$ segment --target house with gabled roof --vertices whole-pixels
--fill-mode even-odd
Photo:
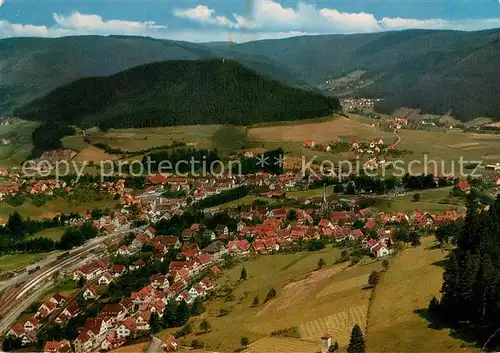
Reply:
[[[121,338],[119,338],[114,334],[108,334],[101,343],[100,350],[103,351],[107,351],[116,349],[120,347],[125,343],[125,339]]]
[[[98,285],[102,286],[106,286],[110,284],[114,279],[114,276],[108,271],[107,271],[100,275],[100,276],[98,280]]]
[[[141,310],[143,311],[139,311],[132,317],[135,319],[136,329],[139,331],[147,331],[151,328],[150,327],[149,323],[151,315],[151,311],[147,310]]]
[[[180,347],[180,341],[170,334],[168,334],[162,344],[161,347],[164,351],[169,352],[173,352],[177,351]]]
[[[183,290],[176,298],[176,301],[179,302],[183,301],[183,300],[189,305],[193,303],[194,299],[187,290]]]
[[[49,301],[53,303],[57,306],[59,306],[66,302],[67,298],[59,293],[58,291],[57,293],[53,294]]]
[[[43,318],[48,317],[55,309],[56,311],[56,304],[55,304],[49,300],[47,300],[42,303],[37,312],[34,316]]]
[[[91,286],[84,291],[82,295],[84,300],[94,300],[99,298],[100,296],[99,289],[98,291],[97,287]]]
[[[245,239],[244,240],[230,241],[229,241],[227,249],[231,255],[243,256],[249,254],[250,247],[250,243]]]
[[[170,286],[169,283],[167,276],[162,274],[157,274],[152,276],[151,275],[150,282],[151,286],[156,289],[164,289],[169,287]]]
[[[73,351],[71,344],[67,339],[63,339],[65,340],[57,341],[46,341],[44,345],[44,353],[72,353]]]
[[[116,333],[117,337],[121,338],[125,338],[131,336],[136,330],[135,320],[134,319],[129,317],[122,321],[117,324]]]
[[[383,257],[389,255],[390,252],[385,245],[378,243],[370,249],[371,252],[374,257],[378,258]]]
[[[455,187],[455,189],[457,189],[466,194],[469,194],[471,191],[471,187],[467,180],[466,182],[466,180],[459,182]]]

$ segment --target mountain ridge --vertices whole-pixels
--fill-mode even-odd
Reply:
[[[268,39],[243,43],[214,42],[200,44],[143,37],[125,36],[93,36],[67,37],[54,39],[22,38],[0,40],[0,65],[3,74],[0,80],[0,111],[7,112],[24,105],[58,87],[83,77],[96,76],[105,76],[147,63],[168,60],[193,60],[223,57],[234,59],[262,74],[275,78],[284,83],[302,88],[315,89],[331,78],[339,78],[356,71],[364,71],[360,79],[369,83],[351,93],[357,96],[386,98],[377,110],[389,113],[401,106],[417,108],[430,113],[443,114],[451,110],[456,117],[466,121],[480,115],[500,119],[500,94],[496,82],[500,82],[500,28],[473,32],[446,30],[409,30],[360,34],[350,34],[302,36],[280,39]],[[9,40],[16,45],[6,46]]]
[[[138,66],[109,76],[84,78],[63,86],[19,109],[14,113],[23,119],[88,127],[97,125],[105,129],[113,127],[139,127],[207,124],[224,124],[247,125],[252,123],[297,120],[326,116],[340,110],[340,105],[337,99],[284,84],[274,79],[264,76],[234,60],[220,59],[205,59],[199,60],[165,61]]]

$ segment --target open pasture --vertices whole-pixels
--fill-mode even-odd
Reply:
[[[450,330],[446,329],[439,330],[429,327],[429,323],[425,318],[425,313],[430,300],[433,296],[439,297],[442,281],[443,267],[448,251],[433,247],[434,243],[434,237],[423,237],[421,246],[405,249],[393,260],[389,269],[382,277],[375,291],[375,296],[369,311],[367,331],[367,351],[376,353],[395,352],[479,352],[479,349],[463,346],[463,342],[450,336]]]

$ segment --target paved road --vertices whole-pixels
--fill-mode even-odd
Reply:
[[[148,353],[158,353],[162,351],[161,346],[163,342],[158,338],[155,336],[153,336],[151,341],[148,347]]]

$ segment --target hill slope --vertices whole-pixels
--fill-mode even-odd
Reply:
[[[268,40],[232,45],[230,50],[246,55],[264,55],[281,64],[311,84],[319,84],[331,77],[340,77],[357,70],[367,71],[362,79],[366,81],[373,80],[373,84],[364,89],[363,94],[387,98],[386,109],[402,105],[425,109],[437,113],[444,113],[451,109],[460,118],[470,118],[475,115],[485,115],[500,118],[500,94],[496,82],[500,82],[500,29],[474,32],[415,30],[366,34],[344,35],[329,35],[291,38],[278,40]]]
[[[168,61],[140,66],[111,76],[81,79],[62,87],[16,111],[17,116],[26,119],[89,126],[98,125],[104,128],[117,127],[140,127],[197,124],[229,124],[244,125],[272,121],[296,120],[329,115],[341,108],[337,99],[297,88],[286,86],[275,80],[262,76],[232,60],[211,59],[198,61]]]
[[[2,74],[0,78],[0,113],[8,112],[37,98],[60,86],[84,77],[101,76],[109,75],[144,64],[167,60],[190,60],[212,58],[217,56],[212,50],[202,45],[190,43],[141,37],[117,36],[78,36],[59,38],[13,38],[0,40],[0,67]],[[292,85],[305,86],[304,82],[296,79],[295,74],[290,71],[276,67],[277,63],[266,57],[260,57],[261,63],[255,57],[248,61],[242,55],[236,58],[248,66],[258,71]]]

